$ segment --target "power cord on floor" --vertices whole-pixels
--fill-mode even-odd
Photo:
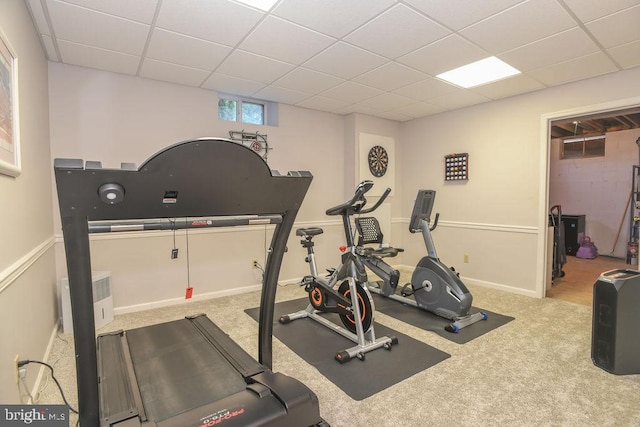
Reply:
[[[54,375],[54,370],[52,366],[47,363],[41,361],[31,360],[22,360],[18,362],[18,368],[26,365],[32,363],[38,364],[48,367],[51,372],[51,377],[56,384],[59,390],[63,400],[65,404],[73,413],[78,414],[78,411],[71,406],[66,399],[64,393],[60,384]]]
[[[50,363],[52,367],[55,367],[60,360],[65,356],[68,349],[70,345],[68,339],[67,341],[58,331],[57,338],[65,344],[63,348],[62,354],[54,361]],[[50,375],[45,376],[44,384],[40,386],[40,388],[34,397],[36,399],[32,402],[36,404],[39,402],[41,394],[48,388],[50,382]]]

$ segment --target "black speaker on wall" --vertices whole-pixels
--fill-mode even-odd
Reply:
[[[593,296],[592,341],[591,357],[595,365],[613,374],[640,374],[640,271],[625,269],[619,269],[602,273],[594,285]]]

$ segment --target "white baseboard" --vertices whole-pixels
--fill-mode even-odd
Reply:
[[[187,303],[195,301],[207,300],[221,297],[241,294],[262,289],[262,284],[257,284],[248,286],[237,288],[198,294],[189,299],[181,298],[175,298],[162,300],[146,303],[117,307],[114,308],[114,314],[116,315],[141,311]]]
[[[530,297],[535,298],[539,298],[535,290],[528,290],[502,284],[475,279],[467,277],[461,277],[462,281],[467,284],[471,284],[488,288],[494,289],[511,293]]]
[[[535,290],[528,290],[515,287],[504,284],[492,282],[476,279],[469,277],[460,277],[464,284],[471,284],[484,287],[498,290],[520,295],[527,296],[535,298],[539,298]],[[395,265],[394,268],[401,270],[407,270],[412,271],[416,268],[414,266],[400,265]]]

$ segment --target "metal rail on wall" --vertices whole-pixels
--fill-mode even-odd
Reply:
[[[243,130],[241,131],[229,131],[230,140],[234,141],[239,142],[243,145],[247,146],[257,153],[266,161],[268,156],[268,152],[272,149],[268,144],[266,134],[261,134],[258,132],[247,132]]]

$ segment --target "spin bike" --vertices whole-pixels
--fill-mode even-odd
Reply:
[[[356,345],[341,351],[335,355],[335,359],[341,363],[345,363],[355,357],[364,361],[366,353],[381,348],[388,350],[399,341],[394,337],[376,337],[374,329],[374,316],[375,306],[371,295],[366,285],[367,281],[366,271],[356,251],[350,217],[355,214],[372,212],[383,202],[389,192],[385,193],[375,205],[368,209],[363,209],[367,201],[364,195],[374,184],[370,181],[365,181],[359,184],[352,199],[326,211],[327,215],[341,215],[347,242],[346,247],[341,247],[343,253],[340,265],[334,269],[329,270],[329,277],[319,277],[315,256],[313,237],[323,233],[323,229],[316,227],[296,229],[296,235],[302,237],[301,244],[307,251],[306,261],[310,266],[310,275],[304,277],[302,283],[309,296],[310,303],[306,309],[280,317],[279,321],[283,324],[302,318],[309,318],[353,341]],[[344,327],[338,325],[322,316],[321,313],[337,313]],[[334,287],[339,283],[338,290]]]
[[[378,287],[370,286],[370,291],[393,300],[433,313],[454,322],[444,327],[446,331],[456,333],[461,329],[488,318],[487,314],[482,312],[470,314],[473,297],[453,268],[449,268],[439,260],[431,233],[437,226],[439,215],[436,213],[433,225],[429,224],[435,196],[435,190],[419,190],[413,209],[409,229],[411,233],[421,232],[427,249],[427,255],[420,260],[412,274],[411,283],[405,284],[398,296],[395,292],[399,281],[400,273],[385,262],[383,258],[396,256],[402,249],[388,247],[372,248],[364,248],[360,251],[362,263],[382,279]],[[361,217],[356,219],[356,225],[359,235],[358,246],[373,243],[382,243],[383,236],[377,220],[372,217]],[[413,295],[413,299],[407,297]]]

